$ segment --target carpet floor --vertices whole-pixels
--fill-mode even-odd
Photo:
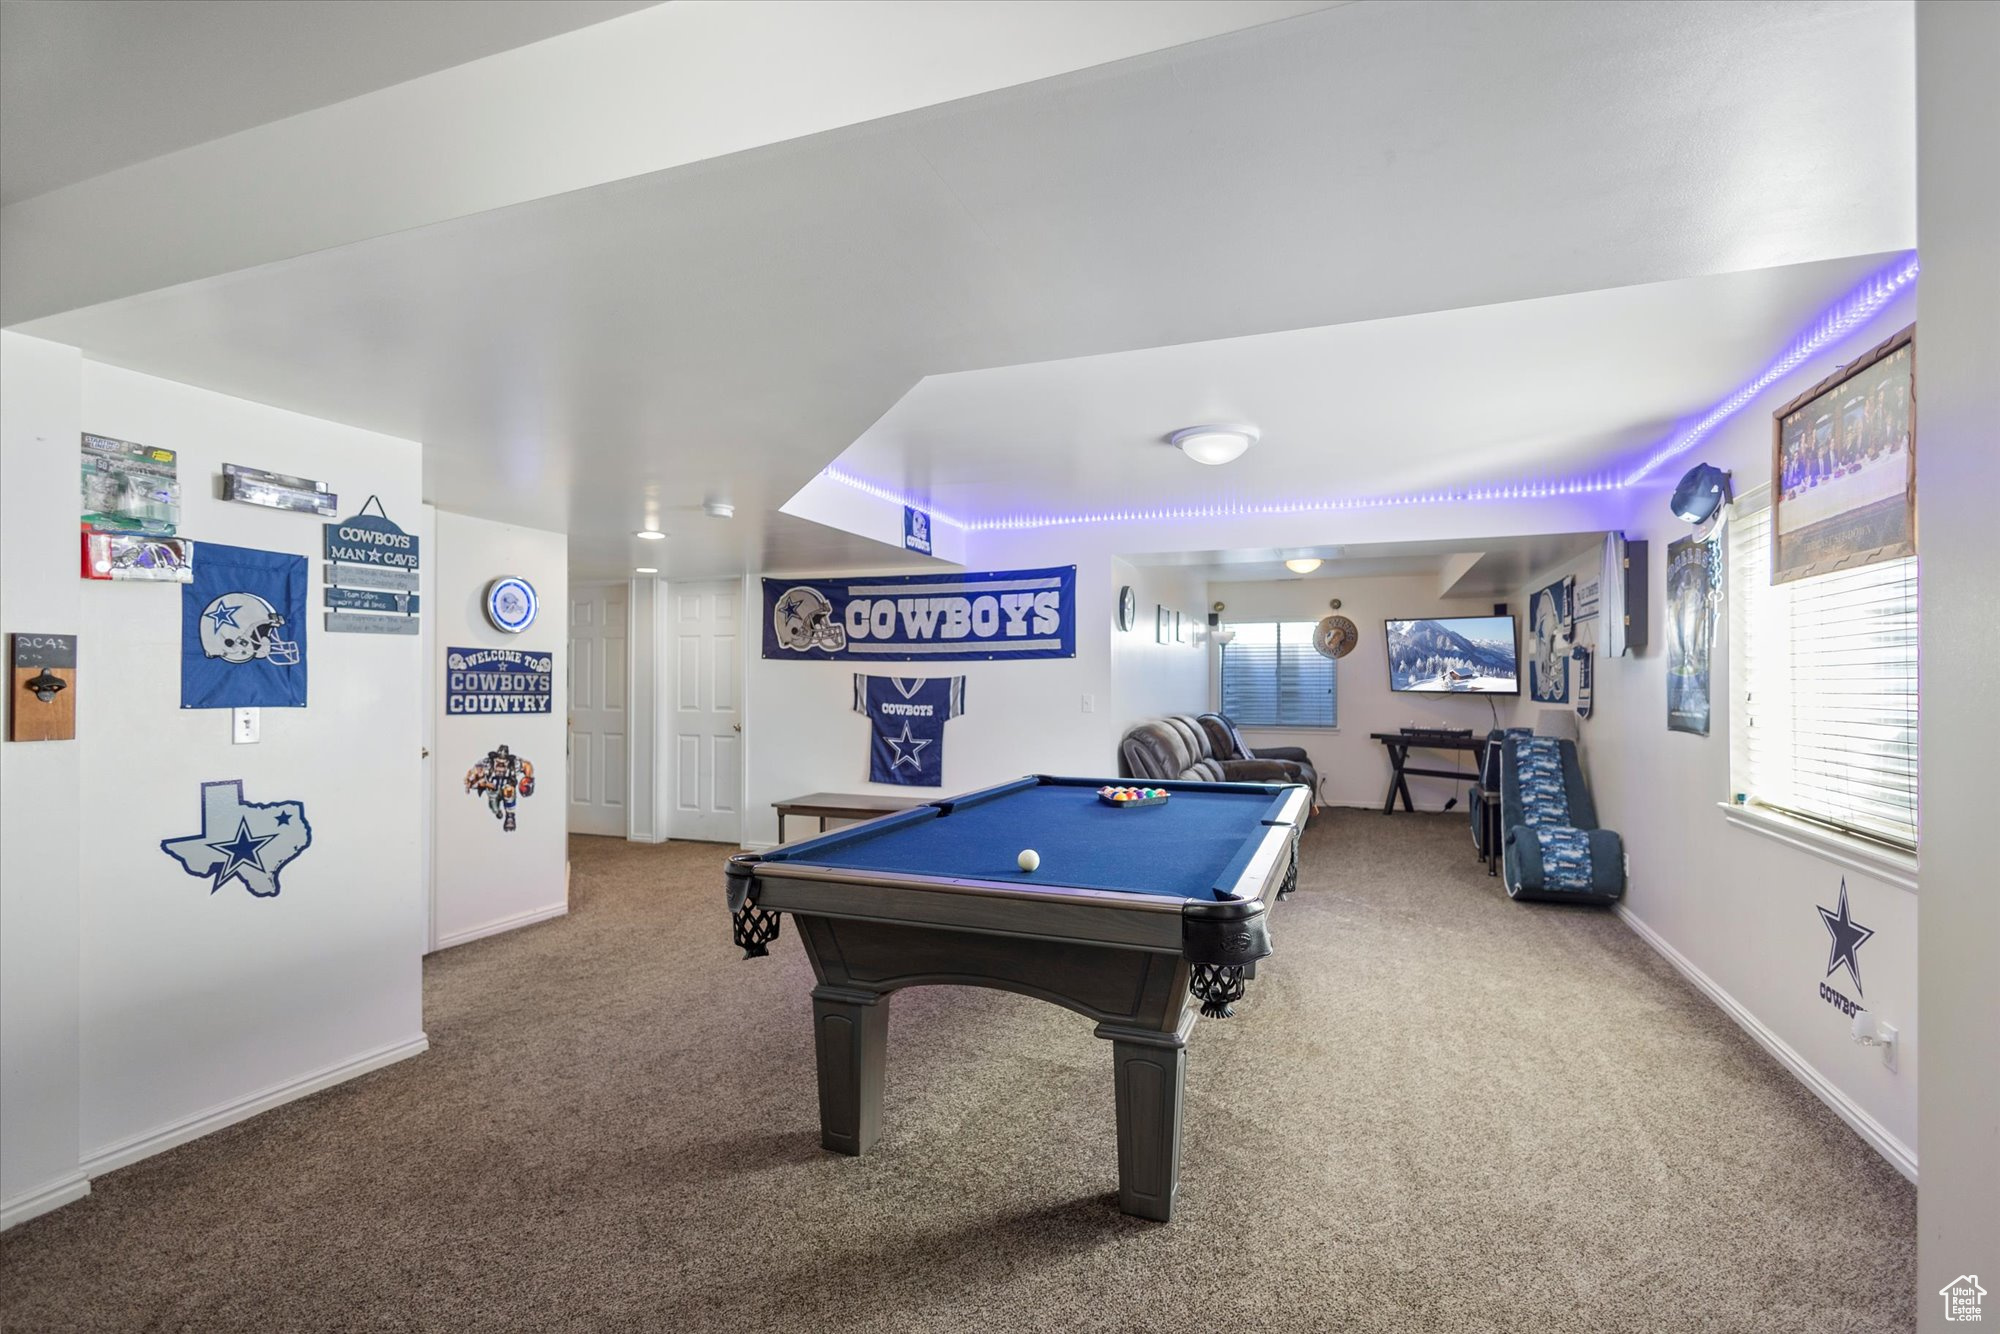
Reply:
[[[1461,818],[1330,811],[1307,831],[1299,892],[1274,914],[1274,956],[1230,1022],[1201,1021],[1190,1040],[1182,1192],[1172,1225],[1117,1213],[1111,1050],[1081,1017],[1010,993],[918,988],[894,999],[883,1140],[866,1158],[835,1157],[819,1149],[806,963],[790,921],[770,960],[743,962],[729,943],[719,846],[576,838],[569,917],[449,951],[426,962],[428,1053],[98,1179],[88,1199],[0,1235],[0,1321],[7,1330],[859,1330],[1871,1331],[1915,1326],[1915,1190],[1608,912],[1513,904],[1474,861]]]

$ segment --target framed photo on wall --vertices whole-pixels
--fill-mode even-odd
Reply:
[[[1774,416],[1772,506],[1772,583],[1779,583],[1916,554],[1915,474],[1916,414],[1913,324],[1780,408]]]
[[[1171,642],[1172,625],[1169,613],[1163,604],[1156,604],[1156,642],[1163,645]]]

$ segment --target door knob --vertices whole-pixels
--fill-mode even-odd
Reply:
[[[740,734],[742,730],[742,725],[739,723],[732,723],[732,730]]]

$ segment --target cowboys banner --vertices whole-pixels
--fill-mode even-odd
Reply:
[[[307,560],[301,556],[203,542],[199,543],[193,580],[182,586],[181,708],[304,707],[307,702],[306,632]]]
[[[763,657],[770,659],[924,661],[1037,659],[1075,656],[1075,566],[1044,569],[846,579],[764,579]]]

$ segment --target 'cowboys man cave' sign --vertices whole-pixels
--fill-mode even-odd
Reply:
[[[763,657],[770,659],[909,661],[997,660],[1075,657],[1075,566],[1068,566],[1044,569],[846,579],[764,579]]]
[[[388,519],[379,499],[373,495],[354,516],[324,525],[325,596],[325,628],[333,632],[409,635],[419,633],[419,539]],[[376,508],[376,515],[366,513],[371,504]]]

